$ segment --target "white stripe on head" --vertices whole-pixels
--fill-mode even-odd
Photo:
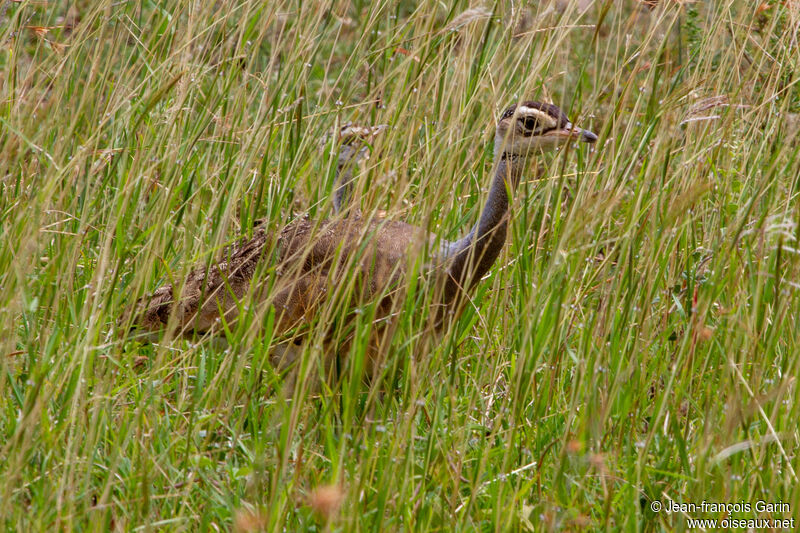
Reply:
[[[541,128],[548,129],[556,127],[558,123],[557,119],[553,117],[549,114],[539,109],[534,108],[522,105],[517,110],[518,115],[523,116],[527,116],[535,118]]]
[[[341,140],[346,141],[358,138],[364,139],[368,139],[378,134],[388,127],[387,125],[367,126],[361,126],[348,123],[341,128],[339,136]]]

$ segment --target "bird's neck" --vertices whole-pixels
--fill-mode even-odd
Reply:
[[[365,155],[366,147],[357,148],[350,145],[345,145],[340,148],[339,156],[338,156],[336,173],[337,177],[334,187],[333,202],[334,212],[339,213],[350,205],[352,198],[353,181],[354,173],[359,161]]]
[[[509,195],[515,191],[520,181],[525,165],[525,159],[521,156],[505,153],[496,155],[496,165],[489,194],[478,221],[467,235],[449,246],[443,252],[444,258],[448,265],[448,275],[446,291],[446,298],[453,298],[460,289],[468,289],[485,275],[493,265],[503,248],[506,237],[509,214]]]

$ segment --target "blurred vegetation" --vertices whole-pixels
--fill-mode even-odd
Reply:
[[[484,4],[453,2],[55,1],[0,1],[0,511],[5,529],[32,530],[497,530],[684,530],[687,516],[652,512],[650,502],[789,501],[790,517],[800,509],[798,489],[798,246],[800,7],[797,2],[565,1]],[[439,344],[416,334],[423,310],[410,299],[397,328],[383,378],[367,383],[344,356],[340,380],[287,396],[266,357],[272,340],[269,318],[253,314],[220,345],[209,338],[144,344],[119,332],[118,319],[135,299],[182,276],[252,229],[258,218],[277,228],[297,216],[329,217],[335,160],[323,138],[343,121],[391,125],[376,143],[355,195],[365,214],[380,209],[452,240],[476,219],[491,173],[491,141],[498,112],[522,98],[553,101],[577,123],[601,135],[595,148],[577,147],[543,158],[517,195],[507,250],[474,295],[474,304]],[[321,355],[311,342],[307,373]],[[364,318],[355,331],[364,338],[372,324]],[[332,307],[320,315],[333,321],[342,311]]]

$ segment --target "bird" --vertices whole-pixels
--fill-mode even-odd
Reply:
[[[334,180],[335,184],[332,202],[334,213],[341,213],[347,206],[351,200],[353,183],[355,170],[360,162],[368,157],[371,145],[379,134],[389,127],[384,124],[370,126],[358,125],[348,121],[340,127],[336,135],[340,146]],[[322,140],[327,145],[328,138]]]
[[[216,263],[194,267],[181,285],[164,285],[138,302],[128,319],[132,330],[180,335],[218,334],[224,325],[235,324],[247,301],[264,312],[274,311],[273,332],[277,339],[270,350],[270,363],[281,372],[296,365],[309,336],[308,327],[326,303],[356,309],[371,301],[375,306],[373,329],[366,350],[366,368],[373,372],[386,350],[408,287],[412,271],[432,284],[435,294],[429,314],[432,332],[442,332],[448,321],[457,318],[469,293],[494,264],[504,247],[510,214],[510,194],[514,194],[530,161],[540,154],[572,142],[595,143],[598,138],[593,132],[573,125],[562,110],[554,104],[523,100],[508,107],[498,118],[495,131],[493,172],[488,194],[477,221],[463,237],[452,242],[417,226],[379,216],[364,217],[358,212],[317,221],[302,215],[277,231],[263,226],[256,229],[252,237],[228,247]],[[365,153],[356,140],[371,139],[380,129],[346,130],[347,125],[341,129],[345,143],[338,159],[334,211],[341,211],[351,185],[353,163]],[[333,332],[323,341],[323,358],[348,352],[352,339],[337,339]],[[426,253],[428,258],[420,267],[415,261]]]

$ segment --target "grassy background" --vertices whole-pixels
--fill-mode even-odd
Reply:
[[[139,2],[0,1],[0,514],[3,528],[25,530],[418,530],[598,529],[681,530],[692,515],[652,513],[650,501],[790,502],[791,511],[733,516],[789,517],[798,513],[800,303],[798,89],[800,8],[796,2],[634,2],[507,2],[489,8],[462,2]],[[358,197],[363,211],[381,210],[455,239],[475,220],[491,176],[491,137],[498,112],[520,98],[549,99],[563,107],[573,121],[600,134],[598,145],[566,150],[539,161],[541,179],[524,183],[516,198],[508,248],[475,293],[475,304],[439,344],[415,333],[426,308],[408,300],[382,379],[366,384],[353,363],[318,394],[302,388],[287,396],[266,359],[273,338],[270,317],[251,312],[236,331],[226,331],[227,348],[207,340],[143,344],[119,334],[117,319],[135,298],[213,258],[261,217],[276,227],[306,212],[317,218],[329,215],[334,159],[319,140],[341,121],[389,124],[358,183]],[[332,305],[322,311],[318,330],[343,312]],[[310,342],[305,371],[312,375],[319,350]],[[368,311],[355,334],[369,333]]]

